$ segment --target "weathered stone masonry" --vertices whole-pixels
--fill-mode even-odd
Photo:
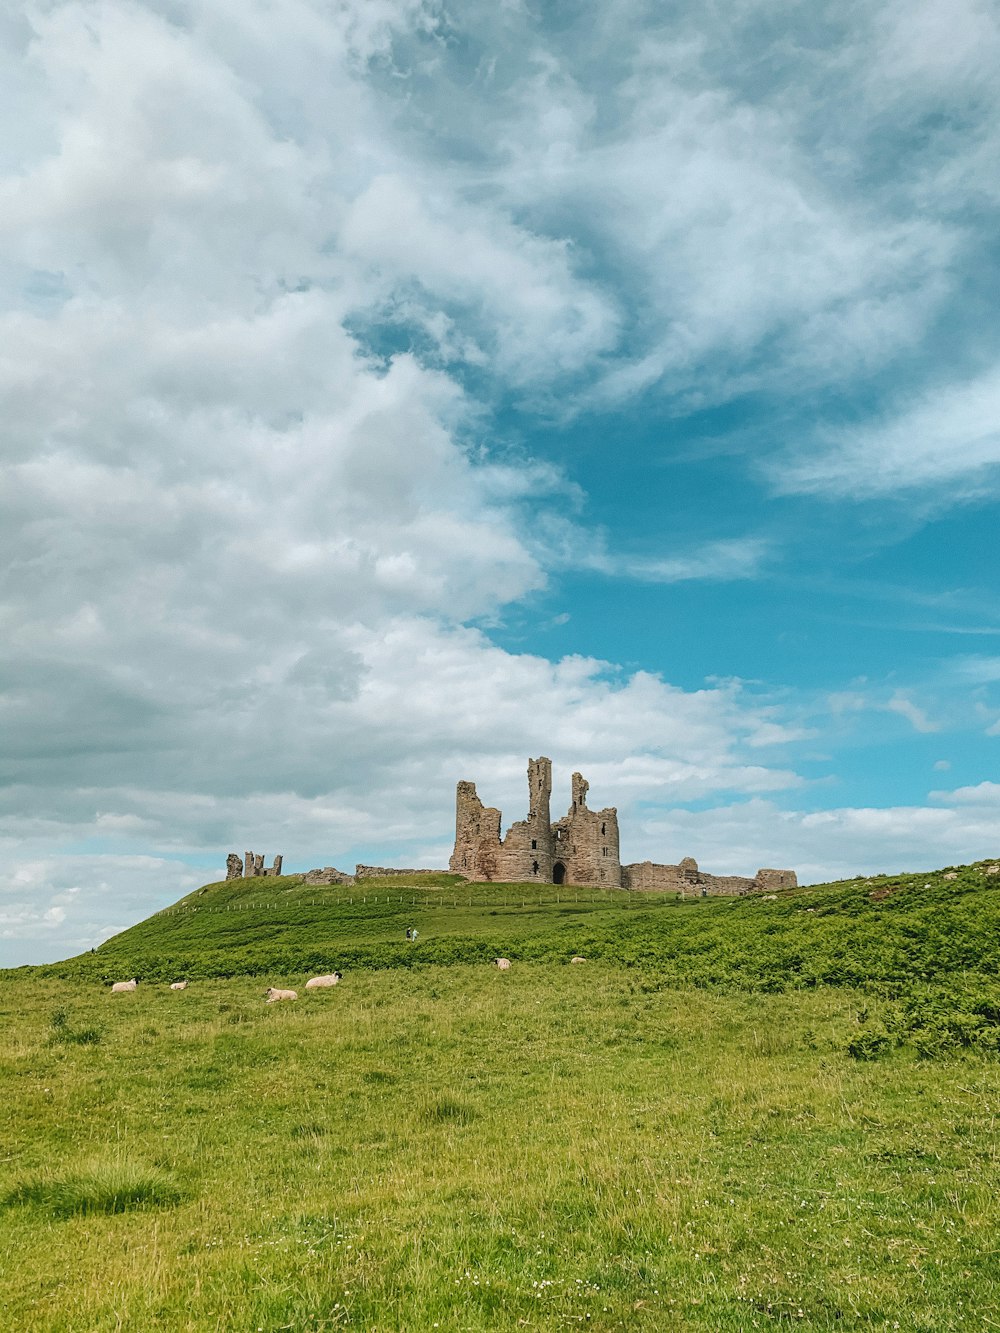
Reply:
[[[528,760],[528,818],[513,823],[503,837],[501,810],[484,806],[472,781],[458,782],[456,798],[456,840],[448,868],[470,881],[529,882],[620,887],[634,891],[675,891],[699,896],[734,895],[796,886],[797,878],[793,870],[759,869],[754,877],[714,876],[701,871],[693,858],[685,858],[676,864],[638,863],[621,865],[617,811],[613,806],[593,812],[586,803],[589,785],[579,772],[572,775],[571,805],[566,815],[552,823],[550,813],[552,777],[551,760],[544,757]],[[436,873],[358,864],[354,876],[330,867],[308,871],[303,880],[310,885],[349,885],[364,879]],[[272,867],[264,867],[264,855],[247,851],[243,859],[235,852],[227,856],[227,880],[259,876],[274,876],[282,874],[282,856],[275,856]]]
[[[577,773],[573,775],[572,801],[568,814],[554,824],[550,820],[551,761],[543,756],[528,763],[529,810],[527,819],[514,823],[501,839],[501,811],[482,805],[473,782],[460,782],[457,789],[455,849],[448,866],[472,881],[602,884],[615,888],[621,884],[617,814],[614,807],[592,812],[585,803],[589,784]]]
[[[272,867],[264,867],[264,854],[256,854],[247,850],[243,861],[235,851],[227,856],[227,880],[238,879],[243,877],[278,876],[282,874],[282,855],[275,856]]]
[[[513,823],[505,836],[501,837],[502,811],[482,804],[473,782],[458,782],[456,798],[456,841],[449,867],[471,881],[564,883],[625,888],[638,891],[671,890],[704,896],[719,894],[738,895],[760,890],[796,886],[797,880],[793,870],[760,869],[754,877],[708,875],[689,857],[674,865],[647,862],[621,865],[617,812],[614,806],[593,812],[585,803],[589,786],[580,773],[573,773],[571,806],[566,816],[554,823],[550,823],[551,761],[543,756],[528,763],[529,810],[527,819]]]

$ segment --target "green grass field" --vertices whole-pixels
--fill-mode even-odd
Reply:
[[[1000,880],[977,866],[959,872],[854,882],[752,900],[683,902],[591,893],[435,882],[367,884],[359,891],[308,888],[295,878],[210,886],[77,960],[3,974],[0,1064],[6,1096],[0,1106],[0,1261],[6,1326],[15,1330],[450,1330],[595,1328],[648,1330],[855,1329],[952,1330],[1000,1328],[1000,1226],[996,1124],[1000,1101]],[[339,966],[346,975],[335,991],[303,993],[307,974]],[[298,987],[295,1004],[264,1005],[267,984]],[[138,991],[112,996],[105,983],[136,972]],[[488,966],[498,952],[514,960],[509,974]],[[165,982],[189,974],[189,990],[171,993]],[[409,924],[422,932],[416,946],[402,939]]]

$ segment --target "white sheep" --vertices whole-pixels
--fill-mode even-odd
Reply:
[[[297,993],[293,990],[270,987],[265,994],[267,1003],[272,1003],[285,1000],[297,1000]]]
[[[113,983],[111,990],[112,993],[125,993],[134,991],[137,987],[137,981],[134,977],[132,980]]]
[[[570,959],[572,964],[581,964],[586,962],[585,958],[581,956],[575,956]]]
[[[170,983],[170,989],[176,991],[187,989],[188,984],[188,980],[183,980]]]
[[[494,965],[501,971],[509,970],[511,967],[511,963],[509,959],[503,958],[498,958],[494,960]]]
[[[336,986],[342,978],[342,974],[338,972],[314,977],[307,981],[306,986],[306,990]]]

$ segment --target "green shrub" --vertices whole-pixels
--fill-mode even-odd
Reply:
[[[887,1032],[867,1029],[859,1033],[848,1042],[846,1048],[848,1054],[854,1059],[861,1061],[872,1061],[877,1060],[888,1054],[895,1044],[893,1039]]]

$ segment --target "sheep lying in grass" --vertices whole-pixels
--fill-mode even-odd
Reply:
[[[307,981],[306,986],[306,990],[336,986],[342,978],[342,974],[338,972],[314,977]]]
[[[134,991],[137,987],[137,980],[134,978],[128,981],[114,982],[111,988],[111,993],[124,993]]]
[[[297,991],[286,989],[278,989],[271,986],[265,994],[267,1003],[272,1003],[285,1000],[298,1000]]]
[[[176,991],[187,989],[188,984],[187,980],[170,983],[170,989]]]
[[[573,956],[570,960],[572,964],[581,964],[586,962],[585,958],[581,956]]]
[[[503,958],[498,958],[494,960],[494,965],[501,971],[509,970],[511,967],[511,963],[509,959]]]

